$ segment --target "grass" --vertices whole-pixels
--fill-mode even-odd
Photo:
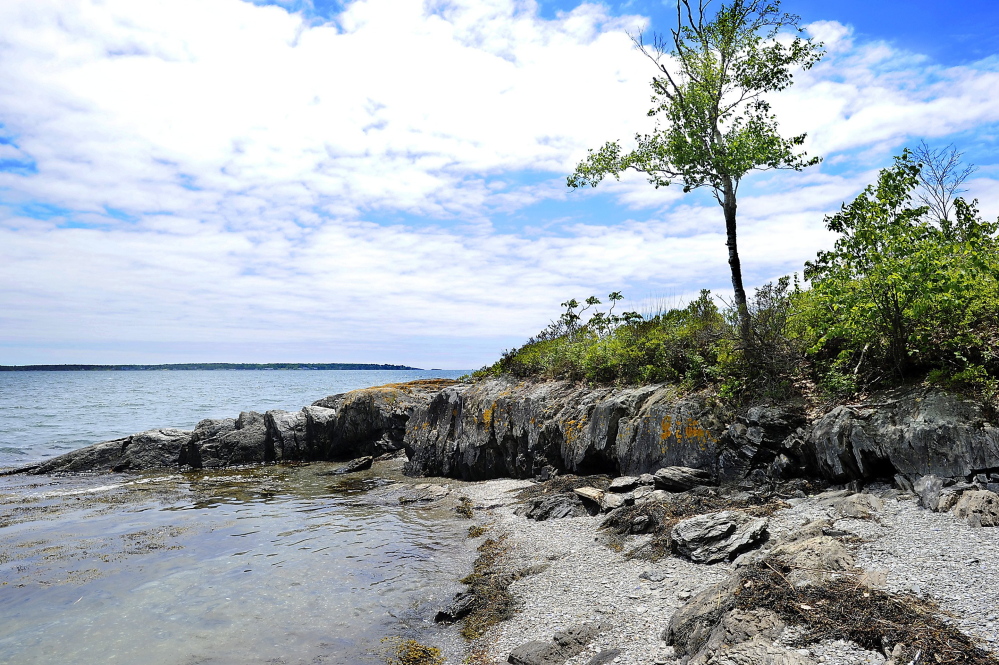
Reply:
[[[889,657],[898,645],[902,645],[894,660],[900,663],[925,663],[929,665],[999,665],[999,660],[958,629],[944,620],[940,608],[932,602],[907,594],[894,594],[862,585],[847,576],[818,586],[794,587],[785,578],[792,568],[778,559],[770,559],[749,567],[744,574],[744,582],[737,593],[737,606],[742,609],[768,608],[777,613],[787,624],[801,626],[804,630],[797,638],[799,647],[827,640],[848,640],[868,650],[877,650]]]

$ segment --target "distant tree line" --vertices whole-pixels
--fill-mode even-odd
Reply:
[[[419,368],[402,365],[354,363],[182,363],[176,364],[126,365],[87,365],[81,364],[0,366],[0,371],[137,371],[170,370],[180,371],[187,370],[419,370]]]

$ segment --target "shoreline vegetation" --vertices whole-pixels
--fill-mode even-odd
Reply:
[[[136,371],[245,370],[389,370],[426,371],[421,368],[391,364],[351,363],[177,363],[173,364],[134,364],[112,365],[68,364],[44,365],[0,365],[0,371]]]

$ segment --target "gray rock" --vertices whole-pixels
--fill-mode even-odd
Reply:
[[[677,466],[671,466],[657,470],[654,475],[655,489],[671,492],[682,492],[690,490],[698,486],[709,484],[711,480],[710,473],[704,470]]]
[[[366,456],[355,459],[333,471],[333,475],[342,475],[359,472],[370,469],[372,466],[374,457]]]
[[[580,498],[574,494],[568,493],[559,493],[532,498],[525,501],[523,505],[515,509],[515,514],[539,521],[585,516],[589,514]]]
[[[606,492],[601,499],[600,504],[601,510],[604,512],[608,512],[624,506],[629,502],[634,503],[633,497],[629,494],[622,494]]]
[[[855,567],[855,559],[840,542],[829,536],[824,535],[790,542],[782,542],[772,549],[769,556],[775,559],[780,559],[792,569],[787,575],[787,579],[796,586],[814,586],[839,578],[845,573],[853,571]]]
[[[920,478],[913,483],[913,488],[919,499],[919,504],[924,508],[934,511],[938,511],[940,495],[946,483],[946,480],[933,474],[929,474]]]
[[[571,627],[564,631],[556,632],[551,642],[537,641],[528,642],[513,649],[508,658],[508,662],[514,665],[560,665],[569,659],[583,651],[588,643],[606,628],[600,624],[590,623]]]
[[[192,432],[173,428],[166,428],[138,433],[129,437],[124,444],[121,457],[112,466],[112,471],[139,470],[178,466],[181,450],[191,440]]]
[[[307,459],[306,426],[306,414],[302,412],[289,412],[281,410],[272,410],[265,413],[265,420],[268,444],[268,450],[273,452],[273,460],[278,461],[292,461]]]
[[[649,473],[643,473],[638,478],[640,486],[650,486],[654,485],[655,481],[654,475]]]
[[[856,493],[842,498],[835,503],[835,508],[842,516],[851,518],[864,519],[871,519],[885,507],[880,498],[868,493]]]
[[[883,392],[864,404],[838,407],[816,421],[806,432],[799,452],[810,472],[836,482],[901,475],[909,479],[932,475],[942,478],[967,478],[980,469],[999,468],[999,429],[989,420],[982,404],[937,390],[926,390]]]
[[[721,649],[712,655],[707,662],[711,665],[813,665],[816,661],[803,654],[780,645],[776,645],[768,638],[761,636],[751,640]]]
[[[39,465],[24,470],[27,472],[39,474],[50,473],[96,471],[111,471],[121,457],[123,449],[130,437],[125,437],[91,445],[47,460]]]
[[[476,606],[476,597],[471,591],[464,591],[456,594],[450,602],[435,615],[435,623],[454,623],[469,614]]]
[[[263,414],[251,411],[242,413],[235,419],[232,429],[211,427],[205,434],[215,431],[213,435],[206,438],[196,430],[186,454],[184,463],[199,468],[217,468],[273,461],[273,454],[269,454],[267,432]]]
[[[615,649],[606,649],[599,652],[592,657],[585,665],[606,665],[621,655],[622,651],[619,649],[613,648]]]
[[[612,480],[608,487],[608,491],[622,493],[630,492],[640,485],[639,478],[634,476],[621,476]]]
[[[406,504],[437,501],[445,497],[450,494],[450,490],[439,485],[428,483],[416,484],[407,492],[399,497],[400,504]]]
[[[992,527],[999,526],[999,494],[986,490],[972,490],[964,492],[954,507],[953,512],[956,516],[967,521],[970,526],[977,527]]]
[[[697,563],[713,563],[734,559],[741,553],[759,546],[766,540],[768,520],[764,518],[754,518],[739,511],[723,511],[693,517],[679,522],[671,531],[671,538],[678,553]]]

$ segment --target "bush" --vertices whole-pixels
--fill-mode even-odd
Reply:
[[[582,322],[579,302],[572,300],[562,304],[567,309],[561,317],[522,347],[505,353],[497,363],[473,374],[478,377],[508,374],[521,378],[532,377],[551,379],[560,378],[598,383],[647,383],[672,382],[695,388],[705,385],[714,379],[712,373],[725,346],[722,342],[731,334],[731,327],[714,303],[709,291],[703,290],[698,298],[682,309],[671,309],[645,318],[631,311],[619,317],[610,312],[596,312],[588,321]],[[599,304],[599,299],[589,298],[586,303]]]
[[[996,238],[997,224],[983,223],[974,204],[955,200],[956,222],[943,228],[928,219],[926,207],[912,206],[912,196],[919,183],[920,168],[905,151],[891,168],[882,170],[877,183],[866,188],[858,198],[825,221],[828,228],[841,234],[831,251],[820,252],[816,260],[806,264],[805,277],[811,281],[811,290],[800,294],[796,304],[800,332],[819,368],[820,379],[832,392],[851,392],[861,386],[876,386],[928,376],[940,381],[979,384],[997,375],[996,334],[999,329],[999,243]]]

